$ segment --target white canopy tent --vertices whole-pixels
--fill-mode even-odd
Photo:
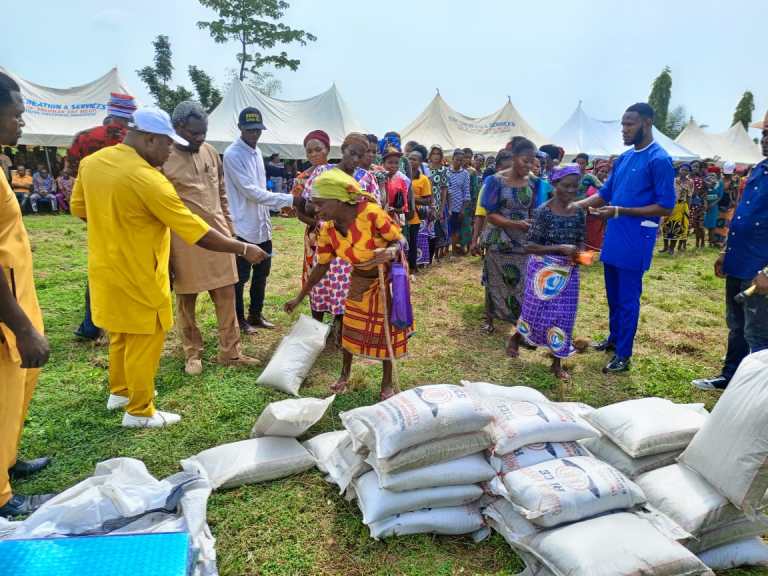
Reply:
[[[207,140],[221,153],[240,135],[237,127],[239,112],[250,105],[256,108],[262,113],[265,129],[258,144],[265,157],[274,152],[287,159],[306,159],[303,141],[307,133],[320,128],[327,132],[331,141],[331,157],[340,158],[340,145],[348,132],[364,132],[362,125],[352,113],[334,84],[327,91],[305,100],[290,101],[271,98],[237,80],[233,80],[221,103],[210,113]]]
[[[755,164],[762,161],[763,157],[759,146],[753,142],[743,125],[738,122],[726,131],[721,133],[708,133],[691,120],[676,140],[676,142],[695,152],[703,158],[716,158],[723,161],[730,161],[742,164]]]
[[[572,157],[579,153],[586,153],[592,158],[607,158],[613,155],[619,155],[628,149],[624,144],[621,133],[621,124],[619,120],[605,121],[598,120],[586,115],[580,102],[575,111],[560,129],[552,137],[552,142],[565,149],[568,156]],[[675,161],[687,161],[699,158],[697,154],[677,143],[654,128],[654,138],[670,155]]]
[[[26,125],[19,143],[28,145],[45,146],[69,146],[75,134],[83,130],[101,125],[106,115],[106,106],[112,92],[132,94],[120,77],[117,68],[113,68],[105,75],[87,84],[66,88],[54,88],[42,86],[25,80],[0,66],[0,70],[15,79],[20,87],[26,110],[22,118]]]
[[[494,154],[504,147],[512,137],[519,135],[528,138],[538,145],[546,143],[545,137],[529,125],[514,107],[510,99],[498,110],[490,115],[479,118],[469,117],[458,112],[449,106],[438,92],[428,106],[414,121],[401,131],[402,142],[416,141],[428,147],[435,144],[442,146],[446,152],[459,148],[469,147],[476,152]]]

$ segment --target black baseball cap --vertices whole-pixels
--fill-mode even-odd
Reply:
[[[263,123],[262,113],[256,107],[247,107],[240,112],[238,120],[238,125],[241,129],[252,130],[256,129],[261,130],[265,130],[266,128]]]

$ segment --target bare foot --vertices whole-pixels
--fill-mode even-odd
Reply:
[[[395,391],[393,387],[392,386],[388,386],[386,387],[382,387],[381,390],[380,397],[380,401],[384,401],[390,398],[395,395]]]
[[[345,392],[349,384],[348,377],[341,376],[334,384],[330,386],[330,390],[335,394],[341,394]]]
[[[551,370],[555,377],[563,381],[570,381],[570,375],[567,371],[560,367],[556,367],[552,366]]]

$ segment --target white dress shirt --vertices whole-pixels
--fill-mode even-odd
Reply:
[[[225,150],[223,159],[225,186],[234,227],[237,235],[250,243],[259,244],[272,240],[272,230],[270,210],[276,211],[292,205],[294,197],[290,194],[276,193],[267,190],[265,168],[261,151],[257,148],[252,148],[239,138]]]

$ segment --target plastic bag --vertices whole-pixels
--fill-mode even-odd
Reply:
[[[378,474],[381,488],[396,492],[439,486],[472,484],[487,481],[495,476],[495,472],[481,452],[457,459],[431,465],[420,468],[389,474],[385,473]]]
[[[519,551],[532,571],[527,573],[539,576],[550,573],[554,576],[588,575],[593,576],[633,576],[637,575],[670,576],[715,576],[695,555],[663,533],[650,521],[635,514],[624,512],[605,515],[552,529],[538,532],[520,516],[515,514],[511,506],[501,499],[487,507],[484,512],[491,527],[500,533],[515,550]],[[546,571],[539,570],[538,564],[542,564]]]
[[[326,339],[331,327],[302,314],[287,336],[283,338],[267,366],[257,380],[257,384],[270,387],[292,395],[297,396],[301,384],[325,346]]]
[[[553,403],[547,402],[510,401],[499,398],[485,398],[484,405],[493,416],[492,430],[495,442],[494,454],[507,454],[526,445],[549,442],[569,442],[599,436],[598,432],[585,421]]]
[[[510,500],[523,516],[538,526],[551,527],[588,518],[607,512],[630,509],[645,502],[645,496],[639,487],[610,465],[590,457],[573,457],[553,460],[506,474],[502,479]]]
[[[325,463],[330,455],[338,446],[342,442],[349,440],[349,433],[345,430],[329,432],[317,435],[302,443],[303,447],[308,450],[315,460],[315,464],[320,471],[324,473],[328,472],[325,466]]]
[[[129,458],[115,458],[97,464],[93,475],[54,497],[22,522],[13,523],[14,532],[6,532],[5,537],[19,539],[90,534],[116,534],[185,531],[189,533],[192,545],[192,555],[197,557],[194,569],[194,576],[217,576],[215,542],[206,520],[207,502],[211,492],[209,481],[196,473],[181,472],[162,480],[155,479],[147,470],[143,462]],[[152,512],[163,508],[172,500],[172,511]]]
[[[630,478],[633,479],[644,473],[673,464],[681,453],[680,450],[652,455],[634,459],[606,437],[602,437],[583,440],[579,442],[597,458],[610,464]]]
[[[650,504],[673,520],[697,539],[687,545],[694,551],[703,550],[737,540],[758,535],[768,530],[768,518],[762,517],[762,521],[753,521],[721,495],[696,472],[680,464],[675,464],[646,473],[637,478],[636,482],[643,490]]]
[[[662,398],[642,398],[617,403],[603,407],[588,415],[586,419],[603,434],[633,458],[637,458],[684,449],[706,420],[706,415],[688,405],[680,405]]]
[[[768,349],[748,356],[742,361],[736,373],[703,426],[680,457],[680,461],[698,472],[721,494],[726,497],[737,507],[752,515],[764,505],[763,497],[768,487],[768,412]]]
[[[500,385],[483,382],[470,382],[462,379],[461,385],[467,389],[474,395],[479,398],[497,397],[512,401],[545,402],[549,401],[547,397],[536,389],[525,386],[512,386]]]
[[[294,438],[278,437],[264,437],[217,446],[201,452],[193,457],[181,461],[181,465],[184,470],[198,472],[209,479],[214,490],[281,478],[302,472],[314,466],[315,462],[311,454]]]
[[[408,272],[403,264],[394,261],[391,266],[391,278],[392,308],[390,314],[390,320],[392,325],[399,329],[404,330],[413,325],[413,314],[411,300]]]
[[[361,407],[341,414],[341,420],[352,435],[379,458],[388,458],[407,448],[449,435],[477,431],[486,426],[491,418],[481,405],[460,386],[442,384],[422,386],[401,392],[386,400],[370,406]],[[350,423],[356,423],[363,426],[355,426]]]
[[[425,508],[431,508],[461,506],[477,500],[484,494],[481,487],[477,485],[443,486],[427,488],[402,492],[394,492],[380,488],[378,478],[375,471],[370,471],[353,481],[352,486],[357,498],[358,504],[363,515],[363,523],[369,524],[397,514],[419,510]]]
[[[492,438],[490,432],[486,429],[475,432],[447,436],[405,449],[399,452],[393,457],[385,459],[378,459],[371,453],[365,460],[380,473],[395,473],[410,470],[459,458],[491,448]]]
[[[251,431],[251,438],[266,436],[274,436],[297,437],[301,435],[322,418],[335,399],[335,394],[325,399],[307,398],[291,399],[270,403],[262,412]]]
[[[713,570],[722,571],[745,566],[759,566],[768,567],[768,545],[760,538],[749,538],[704,551],[698,554],[701,561]]]
[[[460,535],[474,533],[483,528],[485,524],[483,517],[478,506],[471,504],[467,506],[431,508],[398,514],[370,524],[369,526],[371,537],[377,540],[388,537],[427,533],[442,535]]]

